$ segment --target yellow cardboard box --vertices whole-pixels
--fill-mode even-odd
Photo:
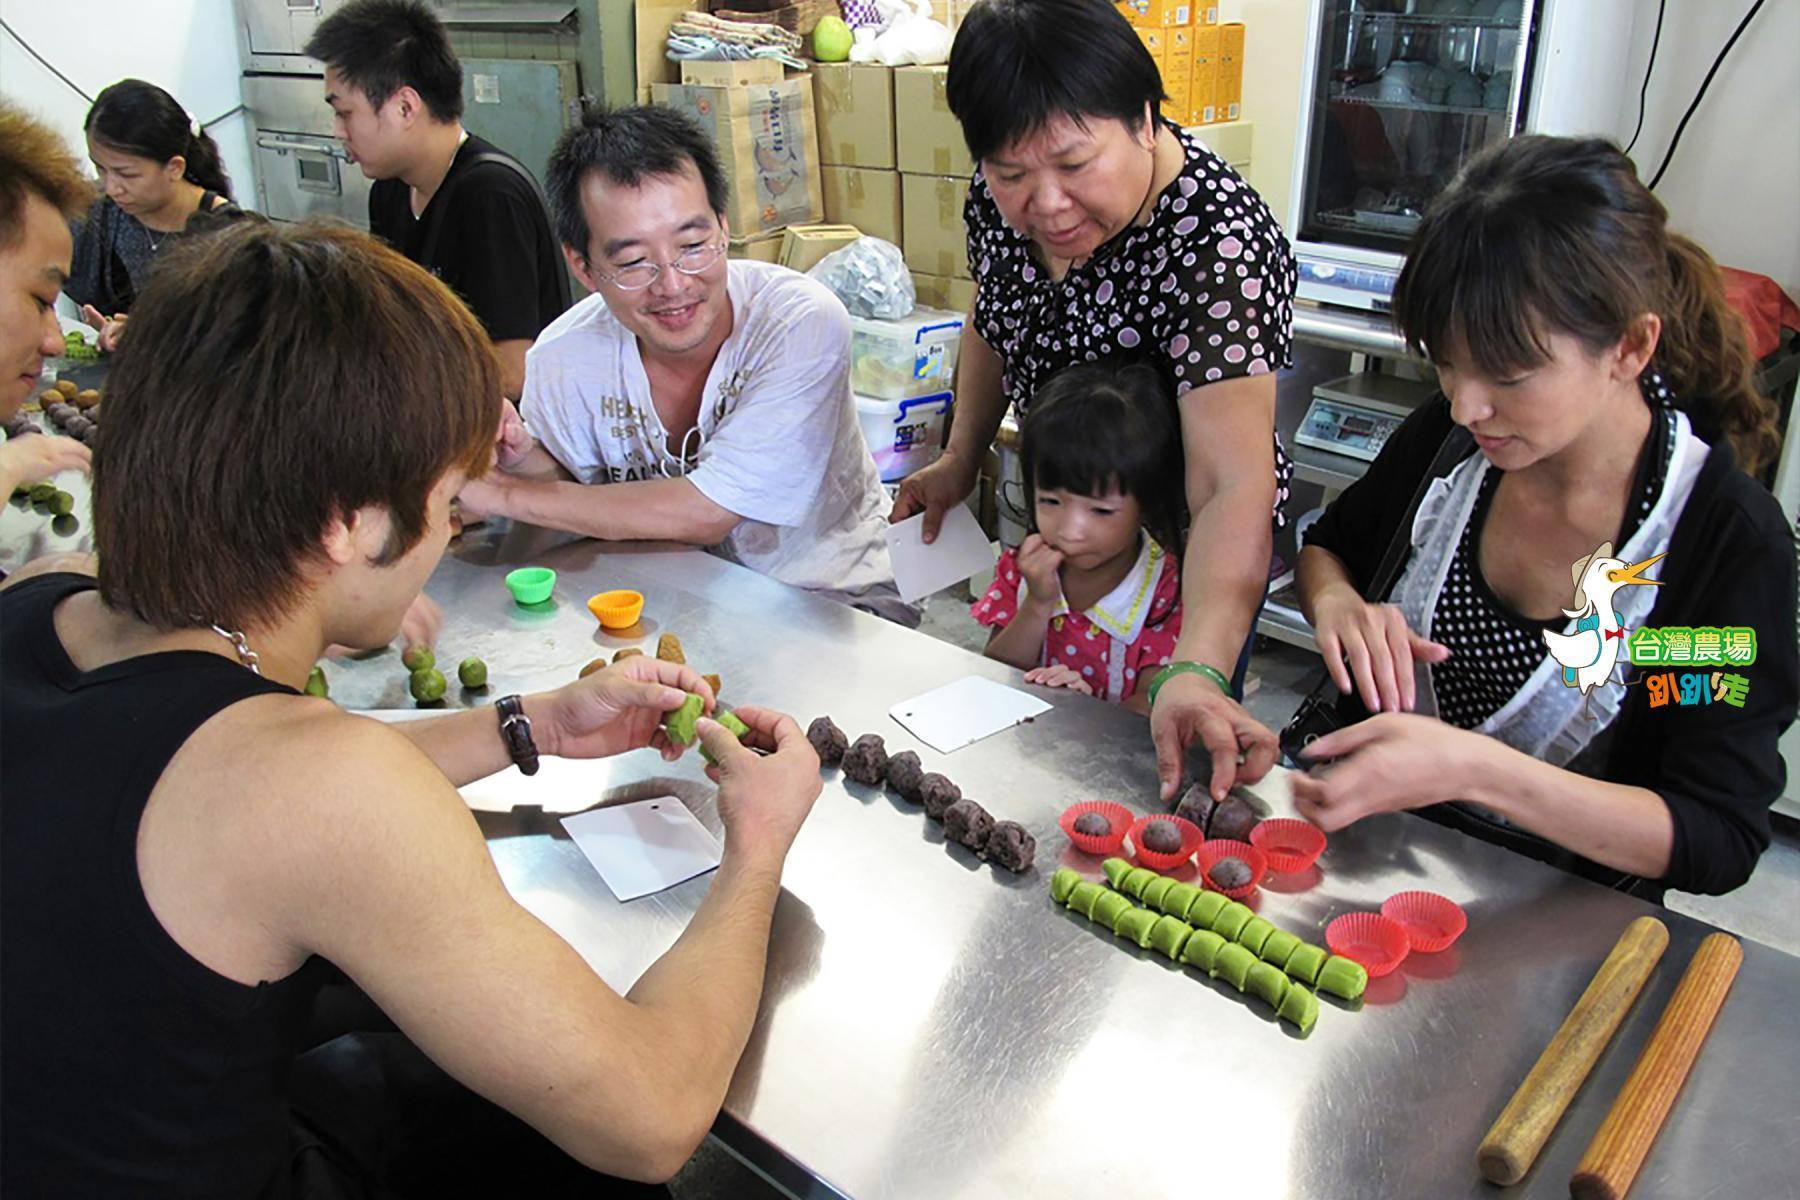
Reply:
[[[1221,38],[1219,25],[1197,26],[1193,29],[1194,65],[1190,83],[1190,124],[1198,125],[1211,123],[1218,120],[1216,98]]]
[[[636,96],[639,103],[651,103],[653,85],[660,83],[674,83],[680,80],[678,64],[666,57],[666,41],[671,25],[693,7],[690,0],[636,0],[634,11],[636,71]]]
[[[1241,115],[1245,27],[1243,23],[1220,24],[1220,49],[1215,101],[1219,121],[1237,120]]]
[[[813,72],[821,165],[858,167],[893,170],[896,166],[894,90],[894,69],[876,64],[816,63]]]
[[[1217,4],[1194,3],[1192,9],[1194,26],[1211,25],[1217,25],[1219,21],[1219,10]]]
[[[896,171],[836,166],[826,166],[821,171],[825,219],[829,222],[854,226],[867,235],[880,238],[899,247],[903,239],[901,177]]]
[[[945,65],[898,68],[893,73],[896,164],[901,173],[960,176],[967,180],[975,170],[960,125],[950,111],[945,92],[947,69]]]
[[[1165,36],[1164,60],[1161,66],[1161,75],[1168,98],[1163,105],[1164,115],[1180,124],[1187,124],[1191,116],[1191,84],[1194,60],[1194,28],[1183,26],[1162,31]]]
[[[972,310],[977,285],[972,280],[914,272],[913,277],[918,305],[966,314]]]
[[[1156,28],[1171,28],[1187,26],[1193,23],[1192,8],[1189,0],[1124,0],[1118,6],[1132,24],[1143,27]]]
[[[732,238],[728,245],[728,257],[754,260],[771,263],[779,263],[785,231],[778,229],[746,238]]]
[[[1134,30],[1151,55],[1160,75],[1166,63],[1166,33],[1161,29],[1135,25]]]
[[[790,226],[784,231],[779,262],[796,271],[805,272],[829,254],[858,240],[862,235],[861,231],[852,225],[834,224]]]
[[[902,173],[902,193],[903,250],[906,263],[913,272],[969,279],[966,232],[963,216],[969,185],[967,178],[908,174]]]
[[[655,103],[668,105],[693,117],[711,138],[729,182],[727,217],[732,235],[747,238],[792,224],[817,222],[824,216],[811,81],[794,79],[772,84],[719,87],[653,84]]]

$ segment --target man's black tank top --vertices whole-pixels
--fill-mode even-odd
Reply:
[[[149,796],[174,754],[203,723],[238,700],[290,690],[216,655],[193,651],[150,654],[82,673],[55,635],[52,614],[61,599],[96,586],[89,577],[63,574],[33,579],[0,593],[0,944],[0,1192],[8,1196],[152,1197],[283,1196],[289,1192],[288,1076],[313,998],[330,968],[315,957],[287,978],[250,987],[221,976],[188,955],[159,924],[142,891],[136,861],[137,830]]]

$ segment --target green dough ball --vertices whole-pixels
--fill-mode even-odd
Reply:
[[[47,503],[51,514],[59,516],[68,515],[72,513],[75,501],[73,495],[65,491],[57,490]]]
[[[1106,891],[1098,884],[1088,880],[1084,880],[1074,886],[1068,898],[1068,907],[1085,917],[1091,915],[1092,905]]]
[[[1141,898],[1146,905],[1161,912],[1163,897],[1176,882],[1167,877],[1159,875],[1144,887],[1141,894]]]
[[[1198,929],[1211,929],[1214,922],[1229,900],[1220,893],[1206,890],[1202,890],[1190,905],[1184,917]]]
[[[28,493],[30,500],[34,502],[46,502],[56,495],[59,490],[52,483],[42,482],[31,486]]]
[[[1147,886],[1161,876],[1147,868],[1138,867],[1132,869],[1118,886],[1121,891],[1134,898],[1141,898]]]
[[[1318,974],[1317,985],[1320,989],[1347,1001],[1353,1001],[1362,996],[1368,981],[1367,969],[1351,960],[1335,955],[1329,958]]]
[[[1221,936],[1206,929],[1199,929],[1189,938],[1182,952],[1182,962],[1205,971],[1210,971],[1214,964],[1218,951],[1227,944]]]
[[[458,668],[458,677],[463,687],[470,689],[478,689],[486,686],[488,681],[488,668],[484,661],[477,657],[464,658]]]
[[[1265,962],[1284,970],[1290,954],[1301,944],[1297,936],[1278,928],[1273,930],[1263,944],[1258,956]]]
[[[415,673],[435,666],[435,655],[430,647],[415,644],[407,647],[402,656],[402,663],[407,671]]]
[[[1247,950],[1233,942],[1221,947],[1215,956],[1214,963],[1210,971],[1211,977],[1224,979],[1240,992],[1244,990],[1249,970],[1259,961]]]
[[[1275,925],[1263,918],[1254,916],[1245,925],[1234,940],[1260,957],[1266,940],[1275,930]]]
[[[1072,890],[1082,879],[1078,872],[1066,867],[1057,869],[1050,880],[1050,892],[1053,900],[1059,904],[1066,903]]]
[[[1304,942],[1292,951],[1284,965],[1284,971],[1293,978],[1310,986],[1316,984],[1319,972],[1329,956],[1323,948]]]
[[[1296,983],[1289,988],[1278,1009],[1278,1016],[1296,1026],[1302,1035],[1309,1034],[1318,1019],[1319,1005],[1315,995]]]
[[[1151,935],[1159,918],[1157,914],[1149,910],[1140,908],[1132,908],[1119,915],[1114,924],[1114,932],[1119,936],[1135,942],[1141,948],[1148,948],[1151,943]]]
[[[1237,901],[1228,901],[1212,922],[1211,928],[1229,941],[1235,942],[1242,931],[1254,915],[1248,907]]]
[[[1158,919],[1152,931],[1150,946],[1163,953],[1172,960],[1178,960],[1187,940],[1195,932],[1186,922],[1172,916],[1164,915]]]
[[[663,726],[671,743],[685,747],[693,744],[697,738],[697,722],[703,712],[704,702],[699,695],[689,694],[680,707],[665,714]]]
[[[1114,927],[1117,920],[1123,912],[1133,907],[1129,899],[1117,892],[1102,890],[1101,895],[1095,899],[1091,908],[1090,919],[1110,929]]]
[[[1278,1011],[1290,984],[1288,978],[1280,969],[1260,960],[1250,968],[1246,978],[1246,991],[1262,1000]]]
[[[740,740],[749,732],[749,727],[730,710],[715,709],[714,720],[728,730],[736,738]],[[703,743],[700,754],[706,762],[716,764],[717,761]]]
[[[1115,888],[1120,888],[1123,880],[1129,875],[1134,868],[1128,861],[1122,858],[1115,857],[1104,860],[1102,868],[1109,885]]]
[[[1186,920],[1187,911],[1201,890],[1191,884],[1177,882],[1172,885],[1164,894],[1158,907],[1166,914]]]
[[[447,688],[447,682],[442,673],[433,668],[428,667],[414,672],[410,675],[409,688],[412,696],[417,702],[426,703],[442,700]]]
[[[329,696],[329,685],[321,667],[315,665],[311,670],[303,689],[304,694],[312,696],[324,698]]]

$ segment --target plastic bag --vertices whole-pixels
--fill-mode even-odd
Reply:
[[[916,305],[916,293],[911,274],[898,247],[881,239],[864,235],[856,241],[824,257],[806,273],[837,295],[851,314],[858,317],[897,319],[909,315]]]

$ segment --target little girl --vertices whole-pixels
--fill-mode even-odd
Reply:
[[[1069,688],[1148,712],[1142,689],[1173,653],[1181,622],[1178,561],[1164,546],[1178,544],[1181,452],[1173,405],[1161,377],[1148,365],[1101,361],[1063,369],[1038,390],[1023,425],[1022,468],[1034,528],[1017,550],[1001,554],[992,587],[970,610],[978,622],[993,629],[985,654],[1026,670],[1026,682]]]

